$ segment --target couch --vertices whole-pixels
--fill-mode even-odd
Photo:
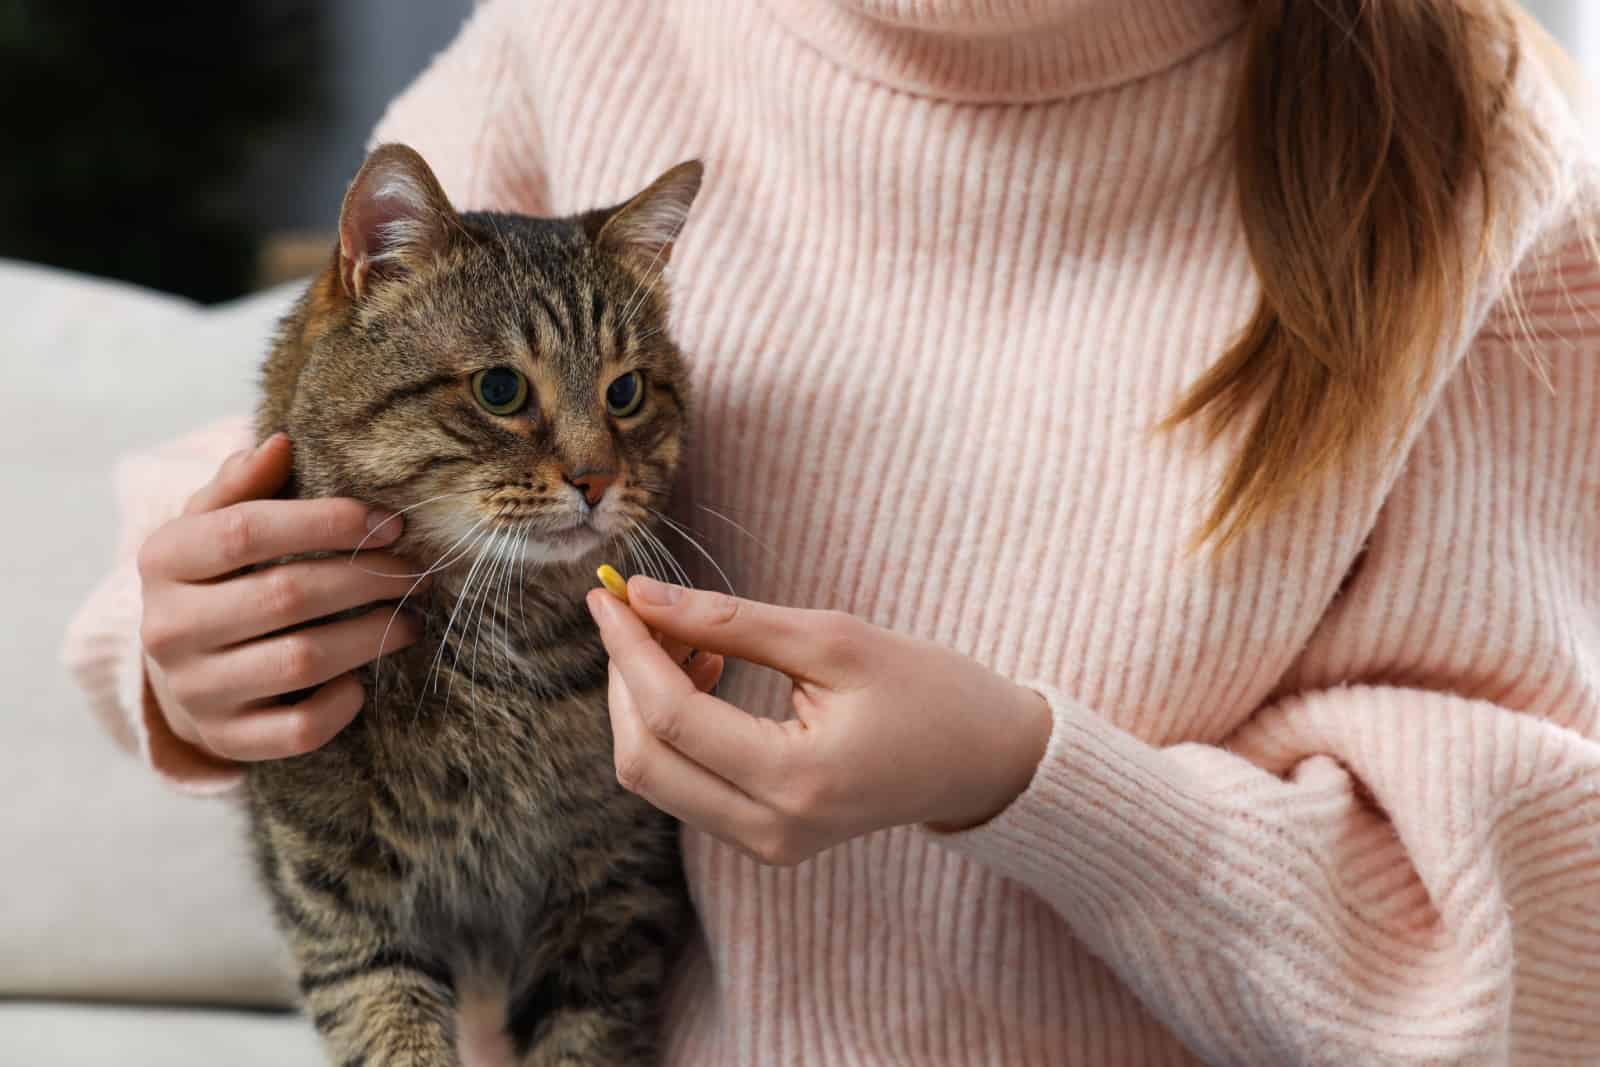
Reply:
[[[0,354],[0,470],[3,474],[0,581],[8,605],[0,650],[0,781],[6,789],[0,816],[0,1065],[7,1067],[309,1066],[324,1063],[308,1022],[291,1011],[293,982],[246,858],[240,816],[230,802],[187,798],[167,789],[116,747],[94,722],[58,659],[63,625],[109,563],[117,522],[109,478],[115,456],[250,405],[254,376],[271,327],[299,287],[291,284],[213,309],[113,283],[0,260]]]

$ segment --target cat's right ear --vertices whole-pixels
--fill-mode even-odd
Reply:
[[[342,206],[339,225],[339,261],[341,282],[346,296],[360,301],[376,283],[416,270],[444,252],[455,213],[438,181],[419,153],[404,144],[385,144],[372,151],[347,190]]]

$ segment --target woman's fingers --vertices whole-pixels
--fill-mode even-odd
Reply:
[[[180,606],[194,621],[190,639],[204,640],[206,648],[224,648],[306,622],[374,602],[400,599],[432,580],[417,578],[412,564],[390,553],[363,552],[353,559],[346,555],[316,560],[293,561],[241,575],[224,583],[180,585],[176,594]]]
[[[722,675],[724,660],[719,654],[697,650],[683,642],[657,635],[652,635],[675,663],[683,670],[701,691],[707,692],[714,688]]]
[[[697,651],[685,643],[657,634],[652,633],[652,637],[656,640],[671,659],[687,672],[691,662],[691,658]]]
[[[204,666],[194,671],[195,679],[176,697],[186,705],[200,705],[222,696],[245,703],[314,687],[418,640],[422,628],[415,616],[403,610],[384,607],[359,615],[243,644],[207,657]]]
[[[700,691],[709,693],[716,687],[722,676],[724,668],[724,658],[716,653],[698,652],[690,663],[686,672]]]
[[[614,669],[632,694],[637,694],[636,713],[652,737],[719,777],[752,794],[778,778],[793,741],[786,725],[755,717],[704,692],[694,679],[684,673],[632,612],[603,589],[590,592],[588,603],[596,618]]]
[[[291,471],[292,448],[286,434],[274,435],[254,449],[235,453],[225,460],[212,480],[191,496],[184,509],[184,514],[191,515],[212,511],[243,501],[271,497],[283,487]]]
[[[860,625],[851,615],[791,608],[747,600],[720,593],[682,588],[637,575],[629,580],[629,604],[645,624],[669,638],[696,648],[722,653],[777,669],[795,679],[829,685],[840,681],[849,661],[855,627]]]
[[[608,706],[613,730],[616,772],[620,784],[664,811],[731,844],[753,852],[763,850],[780,828],[777,816],[724,779],[699,766],[655,737],[644,721],[618,668],[611,666]]]
[[[345,674],[326,683],[305,699],[292,705],[276,705],[235,715],[213,728],[203,731],[202,740],[207,748],[224,758],[242,761],[258,761],[291,757],[315,750],[330,740],[354,719],[364,703],[364,690],[359,680],[352,674]]]
[[[152,535],[141,551],[140,564],[143,575],[186,581],[201,581],[229,575],[245,567],[290,555],[380,547],[389,544],[400,534],[402,523],[388,513],[373,510],[353,499],[322,498],[306,500],[261,500],[247,501],[171,522]]]

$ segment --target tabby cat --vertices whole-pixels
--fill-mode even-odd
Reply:
[[[698,162],[679,164],[622,206],[561,219],[454,211],[424,159],[407,146],[386,144],[368,157],[342,203],[337,254],[284,321],[264,368],[257,436],[287,431],[296,445],[290,496],[351,496],[404,514],[405,533],[394,549],[434,571],[431,588],[409,600],[425,621],[423,640],[365,670],[366,710],[333,741],[307,756],[251,766],[245,786],[259,867],[297,961],[305,1003],[337,1064],[368,1067],[456,1065],[473,1045],[510,1064],[640,1064],[655,1060],[657,994],[690,919],[674,823],[616,784],[606,703],[607,658],[583,602],[596,564],[663,507],[684,447],[687,393],[684,360],[666,332],[665,264],[701,182]]]

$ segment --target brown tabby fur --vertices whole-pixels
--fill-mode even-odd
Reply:
[[[658,272],[670,242],[649,246],[651,208],[666,198],[685,215],[699,180],[698,164],[680,166],[621,208],[560,220],[453,211],[420,156],[398,145],[371,156],[345,202],[341,251],[286,319],[264,369],[258,436],[286,430],[296,445],[292,496],[353,496],[385,509],[410,509],[397,552],[438,569],[432,589],[408,600],[426,623],[422,641],[362,672],[368,701],[357,719],[325,747],[301,757],[251,766],[246,786],[259,865],[300,968],[300,988],[336,1064],[425,1067],[460,1063],[460,1009],[468,998],[492,997],[516,1064],[648,1063],[654,1061],[657,992],[690,919],[673,822],[616,784],[605,698],[607,659],[583,603],[597,560],[617,557],[613,538],[550,548],[586,506],[564,476],[599,467],[622,475],[607,497],[620,527],[644,525],[664,503],[684,445],[686,386],[682,357],[665,332],[666,304]],[[472,372],[499,365],[521,369],[530,383],[529,407],[513,417],[493,416],[472,398]],[[645,372],[648,398],[638,416],[611,419],[602,399],[607,384],[633,368]],[[382,197],[396,174],[418,195]]]

